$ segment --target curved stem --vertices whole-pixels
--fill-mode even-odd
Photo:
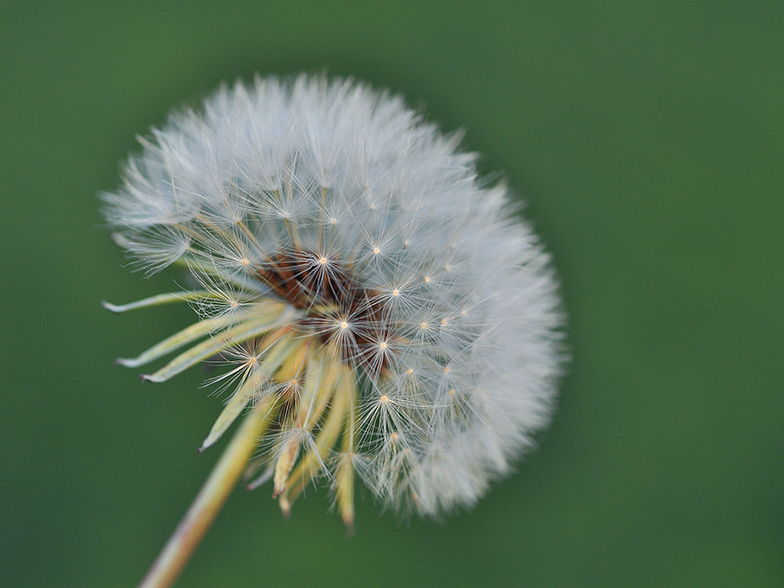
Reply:
[[[176,529],[141,583],[138,588],[168,588],[175,582],[222,507],[245,468],[257,445],[258,438],[269,423],[274,401],[260,402],[245,418],[207,480]]]

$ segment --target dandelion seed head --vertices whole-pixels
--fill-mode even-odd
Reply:
[[[357,476],[388,508],[434,516],[474,504],[532,443],[532,434],[548,425],[563,361],[560,302],[550,260],[528,225],[514,213],[505,185],[489,186],[477,177],[473,155],[459,150],[457,135],[445,135],[396,97],[353,81],[302,76],[287,80],[257,78],[254,83],[222,87],[197,111],[175,112],[163,128],[153,130],[125,166],[120,189],[104,196],[104,214],[130,258],[149,273],[174,265],[185,266],[202,289],[181,294],[197,310],[200,321],[124,364],[136,367],[178,351],[179,355],[146,379],[161,382],[202,361],[218,359],[229,366],[227,374],[213,379],[225,389],[235,387],[203,447],[211,446],[246,408],[267,402],[271,424],[253,463],[274,480],[274,491],[286,513],[307,484],[326,478],[345,522],[353,517],[352,479]]]

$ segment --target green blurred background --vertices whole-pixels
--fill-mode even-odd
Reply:
[[[134,354],[188,323],[190,310],[169,308],[113,317],[98,305],[101,299],[122,303],[170,289],[174,272],[147,280],[129,269],[101,226],[96,191],[116,188],[119,163],[150,125],[162,123],[170,107],[198,99],[223,81],[260,74],[308,71],[355,76],[402,93],[447,130],[466,128],[466,147],[482,153],[482,171],[503,170],[556,260],[570,319],[571,366],[552,428],[538,437],[540,447],[473,509],[440,523],[416,520],[402,524],[365,494],[358,506],[356,535],[348,539],[323,490],[297,502],[291,520],[283,520],[267,490],[236,492],[179,582],[179,586],[450,586],[784,587],[784,229],[784,5],[780,2],[382,2],[254,2],[21,2],[4,5],[0,33],[0,134],[2,393],[0,472],[0,586],[135,586],[173,529],[219,454],[195,455],[221,404],[200,385],[198,369],[161,386],[140,385],[134,371],[113,367],[114,357]]]

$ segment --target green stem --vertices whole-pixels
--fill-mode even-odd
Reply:
[[[175,582],[214,520],[240,477],[257,446],[258,438],[269,423],[269,418],[274,407],[274,401],[260,402],[245,418],[207,480],[169,540],[138,588],[168,588]]]

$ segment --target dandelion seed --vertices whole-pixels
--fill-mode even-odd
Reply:
[[[178,353],[168,364],[144,379],[159,383],[202,361],[223,359],[228,371],[212,380],[224,388],[237,386],[201,448],[211,447],[244,412],[242,423],[210,478],[143,585],[164,586],[172,582],[199,539],[245,468],[252,488],[269,481],[285,515],[308,484],[326,480],[345,525],[354,525],[354,480],[358,477],[387,508],[435,517],[459,507],[471,507],[532,442],[531,435],[548,424],[562,361],[560,304],[550,262],[528,225],[515,216],[504,186],[489,187],[476,179],[475,155],[459,151],[457,136],[443,135],[396,97],[355,82],[301,76],[293,80],[258,79],[251,85],[222,86],[200,112],[179,112],[142,144],[142,152],[129,158],[119,191],[103,195],[106,218],[115,231],[115,239],[142,268],[154,273],[172,264],[186,267],[203,289],[159,296],[123,306],[105,305],[115,313],[184,299],[194,306],[200,320],[123,365],[138,367]]]

